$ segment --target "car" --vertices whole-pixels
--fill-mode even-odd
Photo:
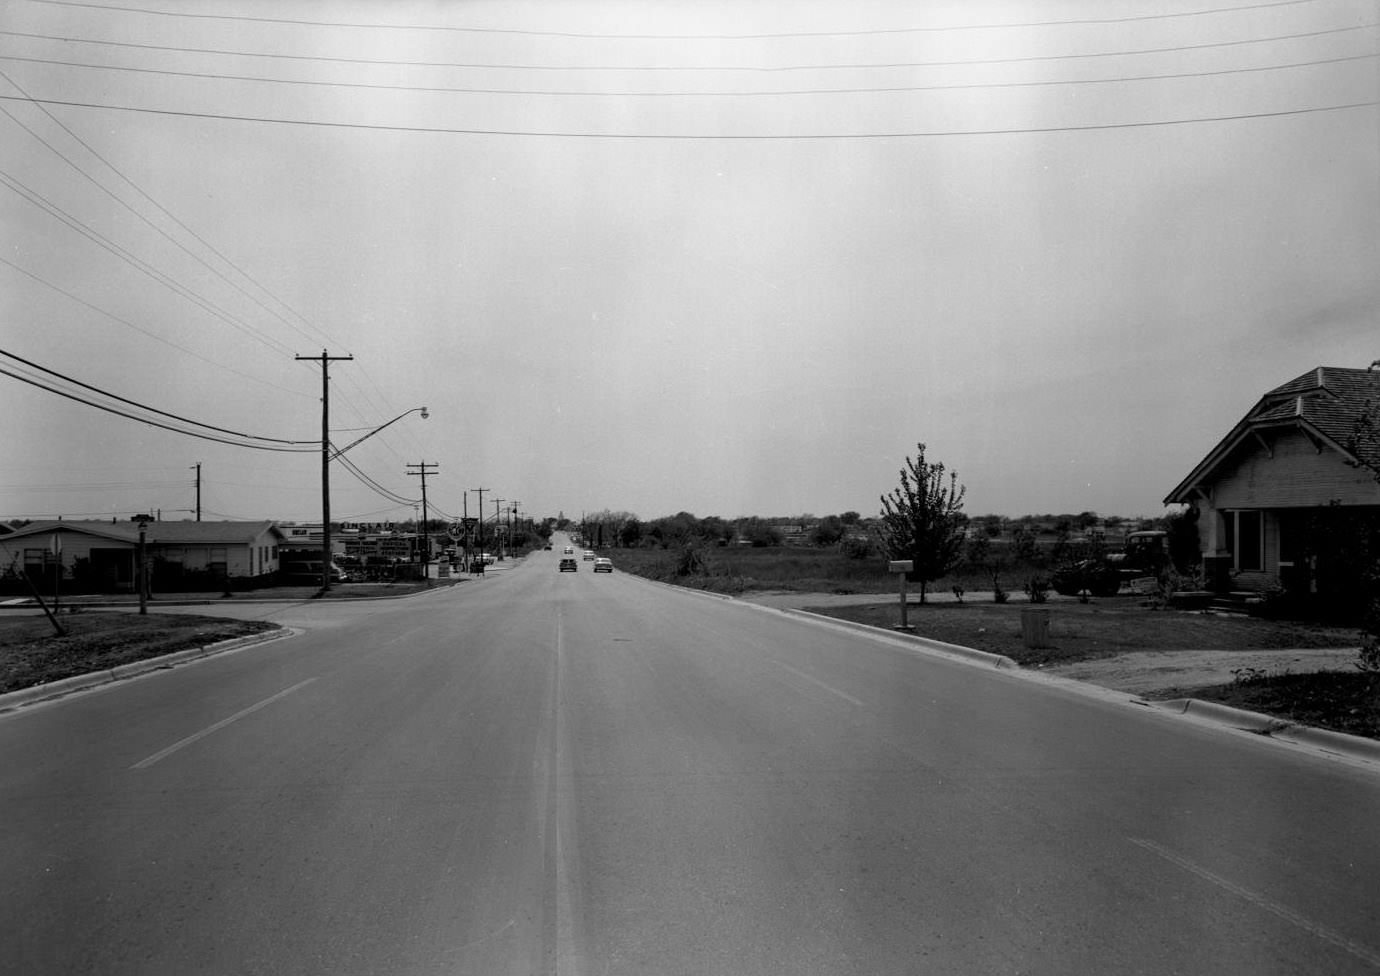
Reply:
[[[573,558],[563,558],[560,560],[559,571],[561,572],[570,571],[577,572],[579,567],[577,561]]]
[[[586,550],[583,552],[582,559],[585,561],[591,561],[596,558],[594,552],[590,550]]]
[[[565,546],[563,552],[567,555],[573,555],[574,551],[573,546]]]
[[[279,582],[289,585],[320,585],[323,574],[323,562],[317,561],[288,561],[282,564],[279,571]],[[341,583],[349,581],[349,575],[332,561],[329,580],[333,583]]]
[[[604,572],[613,573],[613,566],[612,561],[608,558],[600,557],[594,560],[593,572]]]
[[[492,565],[496,562],[496,558],[492,553],[482,552],[479,557],[480,561],[485,565]]]
[[[551,551],[553,547],[550,543],[544,545],[543,549],[545,550],[543,551]]]

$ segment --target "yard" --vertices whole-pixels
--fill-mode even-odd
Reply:
[[[61,637],[43,614],[17,613],[0,615],[0,694],[65,678],[106,669],[254,633],[277,629],[277,625],[263,621],[243,621],[207,616],[88,611],[61,614],[59,620],[66,633]]]

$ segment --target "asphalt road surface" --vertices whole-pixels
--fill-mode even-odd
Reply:
[[[1336,974],[1380,972],[1380,779],[1375,770],[1001,671],[973,666],[772,611],[662,587],[625,574],[558,573],[559,547],[458,586],[409,600],[240,608],[303,628],[298,636],[0,716],[0,970],[21,974],[511,974],[743,976],[747,974]]]

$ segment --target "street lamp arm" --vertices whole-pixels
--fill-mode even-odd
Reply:
[[[365,434],[349,444],[330,455],[328,460],[334,460],[342,455],[355,446],[413,412],[420,412],[423,420],[429,417],[427,406],[417,408],[413,408],[403,413],[377,428]]]

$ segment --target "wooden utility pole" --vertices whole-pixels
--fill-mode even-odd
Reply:
[[[353,355],[329,356],[324,348],[320,356],[296,356],[295,360],[320,362],[322,372],[322,512],[322,593],[330,589],[330,575],[332,560],[330,500],[329,464],[331,456],[329,438],[329,393],[328,364],[333,361],[353,361]]]
[[[478,493],[478,534],[477,547],[479,555],[478,564],[481,568],[479,572],[483,572],[484,537],[483,528],[484,523],[483,500],[483,493],[490,489],[482,488],[472,489]]]
[[[420,528],[421,532],[423,576],[429,586],[430,581],[429,570],[430,541],[427,532],[428,512],[426,486],[426,477],[428,473],[435,473],[439,468],[439,463],[429,463],[424,460],[416,464],[406,464],[408,475],[421,477],[422,506],[422,522]]]

